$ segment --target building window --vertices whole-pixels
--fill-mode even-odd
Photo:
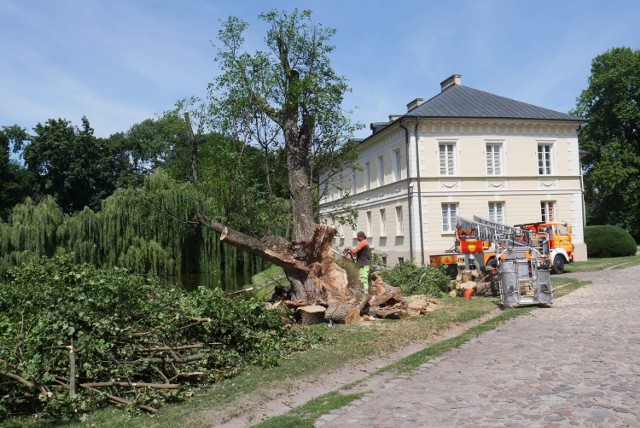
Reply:
[[[371,178],[370,163],[366,162],[364,166],[365,167],[364,176],[365,186],[365,190],[370,190]]]
[[[395,206],[396,220],[396,235],[399,236],[404,235],[404,225],[403,210],[402,206],[397,206],[396,208]]]
[[[380,213],[380,236],[383,237],[387,236],[386,221],[386,210],[381,208]]]
[[[384,158],[383,156],[379,156],[377,160],[378,160],[378,185],[381,186],[385,184],[384,165]]]
[[[544,144],[538,144],[538,165],[539,175],[552,175],[552,144]]]
[[[357,185],[356,178],[357,176],[356,169],[352,169],[351,180],[351,191],[352,195],[355,195],[357,192]]]
[[[440,175],[455,175],[455,143],[439,143],[439,163]]]
[[[545,222],[555,221],[556,216],[555,211],[556,211],[555,206],[555,201],[541,201],[540,205],[541,207],[541,220]]]
[[[489,220],[500,223],[504,223],[504,202],[489,202]]]
[[[487,143],[486,146],[486,157],[487,175],[492,176],[502,175],[502,145],[494,143]]]
[[[368,239],[371,235],[372,225],[372,220],[371,211],[367,211],[366,214],[366,230],[365,232]]]
[[[442,204],[442,232],[451,232],[455,231],[455,229],[457,222],[457,204],[452,204],[448,203],[446,204]]]
[[[396,181],[400,181],[402,177],[402,173],[401,154],[400,149],[395,149],[394,152],[395,167],[394,172],[394,177]]]
[[[402,257],[398,257],[398,263],[400,264],[404,262],[404,258]]]

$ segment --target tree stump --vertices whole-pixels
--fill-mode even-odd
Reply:
[[[335,300],[330,300],[324,316],[326,321],[331,321],[335,323],[347,323],[345,324],[355,323],[360,321],[360,311],[359,304],[354,302],[343,302]]]
[[[312,305],[310,306],[302,306],[297,309],[297,313],[300,318],[301,323],[304,325],[308,325],[322,323],[324,320],[326,308],[322,306],[316,305]]]

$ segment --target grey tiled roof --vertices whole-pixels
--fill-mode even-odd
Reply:
[[[536,106],[461,85],[453,85],[419,106],[414,108],[405,114],[406,117],[489,118],[498,118],[521,119],[577,121],[584,121],[584,119],[568,114]]]

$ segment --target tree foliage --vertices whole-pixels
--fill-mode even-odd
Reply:
[[[139,188],[118,189],[115,193],[103,201],[99,212],[87,208],[71,216],[66,216],[50,195],[38,203],[30,199],[14,207],[7,223],[0,222],[0,273],[35,257],[46,256],[50,257],[61,251],[75,253],[76,261],[91,263],[100,267],[125,267],[135,272],[166,276],[178,276],[189,273],[213,273],[219,275],[236,272],[239,266],[249,271],[265,266],[259,259],[220,242],[218,234],[188,221],[194,217],[196,202],[196,193],[192,183],[178,182],[159,170],[145,179],[144,185]],[[225,208],[216,198],[207,198],[202,201],[207,211],[222,216]],[[278,217],[263,220],[265,228],[268,222],[272,227],[282,229],[286,227],[287,210],[284,206],[280,215],[281,223],[277,223]]]
[[[449,287],[450,277],[440,268],[428,266],[417,266],[411,259],[400,263],[390,270],[382,272],[382,276],[385,281],[394,286],[401,288],[403,292],[409,295],[420,294],[429,295],[435,297],[441,297],[444,293],[449,291]]]
[[[13,268],[5,280],[0,280],[0,367],[0,418],[33,413],[45,418],[75,418],[118,397],[130,402],[132,408],[145,405],[155,407],[167,400],[175,401],[190,395],[197,384],[211,383],[235,374],[246,364],[274,365],[283,353],[306,346],[307,341],[285,326],[278,314],[267,310],[262,302],[227,297],[220,290],[200,288],[190,294],[147,277],[132,274],[122,269],[98,270],[87,264],[75,264],[71,255],[47,259],[36,259],[20,268]],[[153,387],[134,387],[135,383],[175,385],[177,389],[157,389]],[[71,372],[70,346],[74,349],[75,376]],[[73,378],[76,386],[75,396],[70,392]]]
[[[588,258],[594,257],[598,258],[607,257],[617,257],[632,256],[636,254],[637,250],[637,245],[634,239],[626,230],[616,226],[587,226],[585,229],[585,243],[587,244]]]
[[[574,112],[589,121],[579,130],[580,147],[587,152],[583,158],[585,173],[586,201],[588,205],[588,222],[594,224],[620,224],[635,236],[640,239],[640,156],[640,51],[624,47],[611,49],[593,59],[588,88],[581,93]]]
[[[345,153],[343,144],[356,128],[342,109],[343,96],[348,89],[345,78],[337,74],[330,65],[330,55],[335,47],[329,43],[336,31],[311,22],[311,12],[295,10],[291,13],[271,11],[258,16],[268,25],[264,49],[249,53],[244,46],[244,33],[249,24],[235,17],[230,17],[219,31],[217,61],[223,73],[208,87],[216,125],[235,139],[257,145],[266,152],[281,147],[285,149],[293,220],[293,239],[309,241],[314,228],[314,219],[312,189],[318,183],[313,180],[320,168],[334,168],[345,163]]]
[[[18,203],[22,202],[26,196],[30,194],[33,184],[33,177],[27,170],[11,159],[10,154],[10,137],[0,128],[0,220],[7,218],[11,208]]]

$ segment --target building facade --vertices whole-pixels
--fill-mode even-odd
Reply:
[[[470,218],[476,215],[509,225],[540,221],[565,221],[571,226],[575,247],[574,260],[587,260],[583,229],[584,223],[583,190],[577,130],[584,120],[571,115],[520,102],[463,86],[460,75],[454,75],[441,83],[441,92],[426,102],[419,98],[409,103],[406,114],[390,116],[388,122],[371,124],[372,134],[360,142],[357,164],[361,167],[346,170],[325,180],[320,206],[320,219],[331,224],[330,216],[349,204],[358,211],[357,228],[334,223],[340,234],[335,245],[353,245],[358,230],[364,230],[376,252],[385,255],[387,265],[392,266],[403,260],[412,259],[417,263],[427,264],[429,255],[443,253],[453,246],[457,216]]]

